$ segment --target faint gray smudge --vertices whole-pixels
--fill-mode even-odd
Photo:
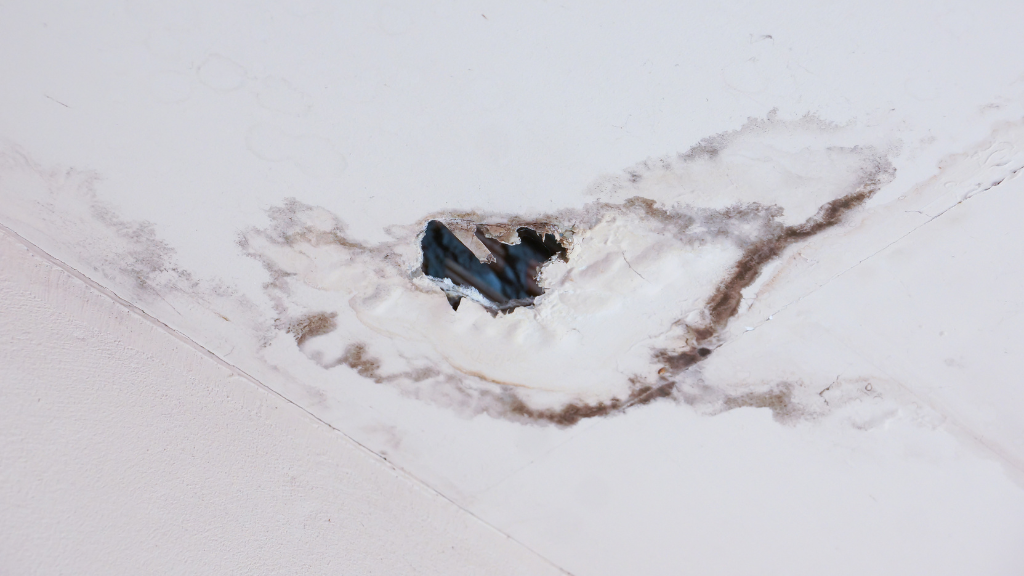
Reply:
[[[48,168],[35,161],[18,148],[0,151],[0,175],[19,173],[38,182],[34,199],[27,184],[24,189],[27,197],[17,200],[33,202],[44,209],[35,213],[36,222],[32,225],[38,228],[61,231],[54,238],[86,273],[99,275],[137,302],[162,301],[178,312],[168,299],[173,295],[185,295],[209,306],[213,313],[227,320],[223,314],[213,311],[213,302],[230,301],[235,309],[255,310],[255,306],[235,289],[217,278],[199,279],[177,262],[175,249],[159,236],[155,225],[149,221],[125,219],[109,204],[98,197],[97,189],[103,178],[95,171],[72,168]]]

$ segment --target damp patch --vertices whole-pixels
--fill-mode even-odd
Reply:
[[[262,282],[236,285],[196,275],[178,264],[173,247],[159,236],[156,224],[124,218],[96,195],[102,176],[92,170],[39,164],[16,146],[0,146],[0,193],[7,223],[29,241],[112,287],[159,318],[172,319],[186,333],[221,335],[202,345],[217,355],[239,358],[280,386],[290,378],[309,386],[280,389],[296,402],[347,401],[377,384],[471,417],[481,414],[523,422],[568,425],[660,400],[682,402],[707,415],[743,408],[770,411],[778,422],[788,423],[842,410],[856,428],[870,428],[908,407],[886,404],[899,386],[866,368],[849,375],[839,359],[825,356],[808,363],[792,362],[815,352],[794,345],[791,358],[763,343],[778,333],[761,313],[789,305],[799,275],[829,278],[837,265],[821,262],[864,232],[863,223],[890,217],[894,235],[904,224],[895,211],[932,218],[1020,173],[1024,123],[1007,124],[973,149],[948,158],[935,178],[896,200],[876,193],[892,180],[899,143],[810,117],[786,121],[770,116],[704,139],[686,151],[647,159],[575,192],[560,190],[562,208],[553,211],[445,209],[403,222],[380,222],[384,236],[373,243],[348,230],[341,213],[289,199],[268,209],[266,222],[239,231],[238,247],[264,267]],[[438,293],[437,279],[424,272],[421,243],[428,223],[440,222],[484,264],[491,253],[475,233],[511,246],[521,243],[519,229],[554,235],[566,253],[540,266],[535,281],[545,292],[532,303],[495,315],[484,306],[464,306],[456,315]]]
[[[567,262],[567,248],[551,233],[542,235],[527,227],[519,227],[516,231],[519,243],[508,244],[487,236],[479,225],[475,227],[474,238],[490,252],[484,260],[479,259],[463,242],[442,223],[432,219],[427,224],[421,242],[423,255],[422,272],[435,281],[445,294],[453,310],[457,311],[462,298],[472,299],[490,311],[509,312],[517,307],[532,305],[535,298],[545,293],[538,281],[538,273],[544,264],[557,257]]]
[[[267,354],[285,357],[296,351],[340,383],[356,375],[470,416],[482,413],[513,420],[568,425],[667,398],[690,404],[709,414],[744,407],[770,409],[780,422],[806,417],[824,403],[818,393],[798,383],[763,382],[726,389],[703,379],[702,364],[718,356],[731,326],[763,284],[813,237],[844,234],[868,201],[894,177],[891,147],[866,143],[859,132],[810,117],[787,122],[771,117],[707,139],[686,151],[644,161],[620,173],[600,178],[579,193],[577,205],[546,212],[447,210],[425,214],[421,220],[385,226],[386,239],[369,243],[351,232],[339,214],[292,199],[268,211],[269,225],[243,231],[239,247],[263,264],[269,276],[265,291],[276,310],[275,330],[287,339],[266,335]],[[451,310],[467,297],[481,304]]]

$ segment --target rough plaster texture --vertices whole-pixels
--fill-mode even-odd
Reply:
[[[262,389],[145,318],[120,305],[0,232],[0,527],[0,574],[492,574],[562,574],[560,570],[281,398]]]

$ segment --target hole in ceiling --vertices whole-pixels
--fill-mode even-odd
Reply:
[[[517,228],[519,244],[506,244],[487,235],[477,226],[475,236],[491,255],[483,262],[441,222],[432,219],[427,224],[421,244],[423,255],[422,271],[437,282],[446,295],[453,310],[457,310],[462,298],[469,298],[479,303],[492,312],[508,312],[517,307],[531,305],[536,297],[544,293],[538,282],[538,274],[542,265],[557,256],[567,262],[567,248],[550,233],[542,235],[527,227]]]

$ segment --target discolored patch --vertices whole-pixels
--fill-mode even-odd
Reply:
[[[774,389],[764,392],[751,392],[726,398],[722,406],[727,410],[744,407],[765,408],[771,410],[773,418],[780,423],[788,423],[800,417],[804,410],[793,400],[793,388],[791,384],[785,383]]]
[[[700,383],[699,365],[721,345],[723,333],[741,309],[745,291],[793,246],[836,227],[892,179],[894,171],[885,152],[865,145],[792,146],[791,139],[815,142],[846,138],[841,129],[811,120],[784,122],[771,118],[748,123],[743,129],[704,140],[683,154],[642,162],[616,177],[601,178],[589,191],[609,197],[570,208],[533,215],[454,210],[430,214],[417,222],[387,227],[390,240],[371,245],[352,237],[337,214],[292,200],[269,211],[270,227],[245,231],[239,244],[271,274],[266,293],[283,311],[314,307],[296,294],[302,290],[337,295],[338,309],[348,308],[347,339],[327,335],[303,346],[301,352],[321,367],[347,366],[368,379],[395,387],[416,398],[447,405],[469,415],[483,413],[524,422],[543,422],[566,426],[668,397],[711,413],[743,406],[768,407],[781,422],[801,416],[809,399],[798,386],[723,391]],[[523,268],[493,266],[514,251],[541,246]],[[451,313],[468,296],[481,304]],[[501,269],[517,271],[507,284],[497,280]],[[447,295],[447,305],[437,297],[438,287]]]
[[[382,382],[386,380],[380,373],[381,364],[378,360],[368,355],[365,345],[358,343],[348,345],[342,355],[335,363],[337,365],[345,365],[357,372],[361,376],[378,382]]]
[[[298,346],[302,346],[303,343],[310,338],[327,334],[333,331],[337,328],[337,313],[332,312],[330,313],[318,313],[306,315],[288,323],[286,330],[289,334],[293,335]]]

